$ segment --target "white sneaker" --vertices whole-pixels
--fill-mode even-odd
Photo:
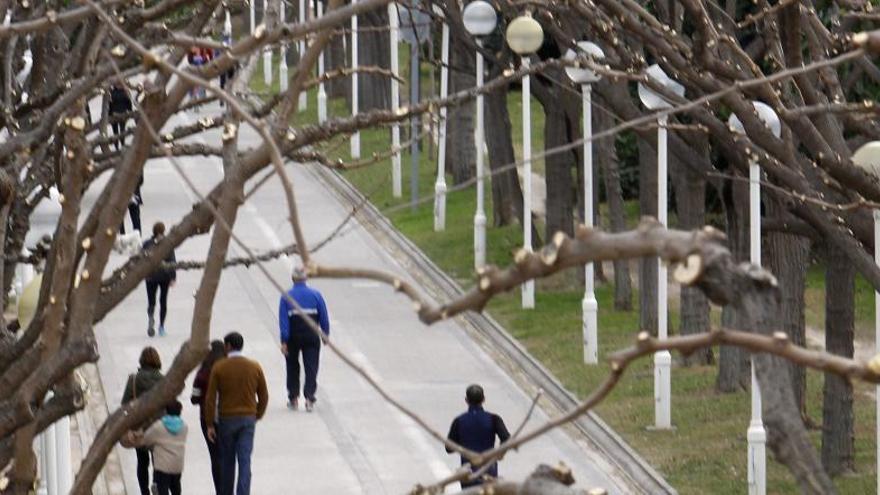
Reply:
[[[298,402],[298,398],[294,398],[289,400],[287,405],[288,409],[293,411],[298,410],[298,406],[299,406]]]

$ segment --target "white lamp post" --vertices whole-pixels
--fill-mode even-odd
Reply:
[[[301,91],[299,95],[298,106],[298,111],[304,111],[307,107],[307,101],[308,93],[305,91]],[[306,11],[305,0],[299,0],[299,20],[300,24],[306,24]],[[299,41],[298,49],[300,60],[304,57],[307,46],[306,40],[304,38]],[[282,5],[281,9],[282,14],[284,11],[284,0],[280,2]],[[286,62],[282,56],[282,63],[285,64],[285,70],[286,68]],[[285,54],[283,50],[281,54]],[[282,15],[282,23],[283,21],[283,14]]]
[[[523,248],[528,252],[532,252],[532,202],[531,185],[532,179],[531,144],[530,77],[527,73],[522,79],[522,119],[523,141],[523,161],[524,165],[523,176]],[[539,49],[543,41],[543,31],[539,23],[529,15],[524,15],[513,20],[508,26],[506,33],[506,40],[511,49],[520,56],[523,68],[529,68],[529,56]],[[534,280],[529,280],[522,285],[522,308],[531,309],[535,307]]]
[[[475,268],[479,270],[485,265],[486,255],[486,219],[484,207],[484,158],[483,154],[484,142],[483,107],[483,96],[479,93],[476,98],[476,116],[475,129],[477,193],[477,202],[474,220],[474,236]],[[482,45],[481,37],[491,33],[497,24],[497,15],[493,7],[488,3],[482,0],[476,0],[466,6],[463,13],[463,20],[466,30],[475,37],[478,48],[476,52],[476,87],[481,88],[483,84],[483,59],[480,49]]]
[[[588,68],[569,66],[564,69],[570,79],[581,86],[582,93],[583,139],[584,213],[584,226],[593,228],[593,166],[591,104],[591,84],[596,82],[601,78],[596,72]],[[598,364],[598,304],[595,294],[594,267],[592,263],[587,263],[585,267],[585,293],[582,302],[582,321],[584,354],[584,362],[588,364]],[[604,59],[604,52],[596,44],[586,41],[582,41],[577,43],[577,51],[569,49],[565,55],[565,59],[572,60],[585,53],[595,59]]]
[[[440,109],[439,137],[437,175],[435,186],[434,221],[434,231],[445,231],[446,199],[447,188],[445,176],[445,169],[447,134],[447,108],[444,104]],[[447,23],[443,21],[441,40],[441,65],[440,98],[445,99],[448,95],[449,27]],[[441,10],[435,6],[435,10],[438,14],[442,14]]]
[[[853,155],[852,160],[855,164],[876,177],[880,177],[880,141],[874,141],[861,146]],[[874,223],[874,251],[875,263],[880,264],[880,210],[874,209],[873,213]],[[875,352],[880,354],[880,293],[875,291]],[[876,430],[877,446],[877,459],[878,473],[880,473],[880,384],[875,389],[877,420]],[[877,479],[877,492],[880,493],[880,475]]]
[[[671,429],[671,355],[668,350],[655,353],[654,365],[655,425],[657,429]],[[658,220],[663,226],[667,225],[667,115],[661,114],[658,118]],[[667,292],[667,268],[658,260],[658,339],[666,339],[668,335],[667,324],[668,303]],[[648,67],[646,73],[653,81],[671,92],[680,96],[684,96],[684,87],[669,77],[657,64]],[[639,82],[638,89],[639,97],[644,105],[651,110],[666,109],[671,108],[671,104],[659,94],[650,89],[647,85]]]
[[[250,35],[253,35],[255,30],[255,7],[254,2],[257,0],[248,0],[249,10],[249,24],[250,32],[249,30]]]
[[[747,431],[748,451],[748,483],[750,495],[764,495],[766,491],[766,433],[762,419],[762,405],[759,385],[756,378],[754,361],[752,361],[751,372],[751,420]],[[761,265],[760,167],[753,159],[749,161],[749,194],[750,258],[751,263],[757,266]],[[779,137],[781,133],[781,123],[776,113],[767,104],[760,102],[753,102],[753,106],[759,117],[770,129],[775,136]],[[744,127],[736,115],[731,115],[727,123],[737,132],[744,133]]]
[[[272,50],[268,46],[263,53],[263,65],[264,81],[268,89],[271,91],[272,77]],[[261,24],[265,25],[267,20],[268,6],[268,0],[263,0],[263,10]]]
[[[353,73],[352,74],[352,116],[356,116],[359,112],[358,107],[358,95],[359,91],[358,84],[358,74],[357,72],[359,64],[358,59],[358,24],[357,15],[351,16],[351,56]],[[350,154],[352,159],[360,159],[360,132],[356,130],[351,137],[350,146]],[[353,5],[358,0],[352,0]]]
[[[279,80],[279,88],[282,93],[287,91],[288,87],[288,75],[287,52],[287,48],[286,43],[282,42],[280,49]],[[279,15],[280,23],[284,24],[286,20],[286,1],[281,1]],[[305,93],[306,92],[301,92],[300,97],[300,102]],[[303,7],[301,0],[300,5],[301,12]],[[302,54],[302,49],[300,52],[300,57]]]
[[[327,120],[327,96],[323,79],[319,80],[317,99],[318,109],[318,119],[321,124]],[[323,49],[318,59],[318,74],[319,78],[324,75],[324,69],[325,55]],[[319,18],[323,16],[323,0],[318,0],[316,3],[317,15]]]
[[[395,116],[399,110],[400,100],[400,90],[398,78],[400,74],[399,63],[399,17],[397,4],[392,2],[388,6],[390,33],[391,69],[393,76],[391,80],[391,106]],[[398,198],[402,196],[402,169],[400,147],[400,125],[396,120],[392,126],[392,145],[394,152],[392,155],[392,187],[393,197]]]

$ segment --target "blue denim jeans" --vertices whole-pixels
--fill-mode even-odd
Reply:
[[[220,418],[218,426],[218,440],[221,469],[221,484],[219,495],[249,495],[251,480],[251,458],[255,432],[256,418],[252,416],[232,416]],[[238,478],[237,487],[234,492],[235,483],[236,460],[238,465]]]

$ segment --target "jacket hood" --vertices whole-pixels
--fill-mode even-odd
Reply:
[[[164,415],[161,420],[166,429],[169,433],[173,435],[177,435],[182,429],[184,425],[183,419],[179,416]]]

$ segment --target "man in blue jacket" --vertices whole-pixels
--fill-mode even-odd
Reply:
[[[469,410],[455,418],[450,428],[448,439],[472,451],[479,453],[485,452],[494,448],[496,435],[502,444],[509,439],[510,435],[503,420],[499,415],[485,411],[482,406],[485,399],[483,388],[479,385],[474,384],[469,386],[466,391],[466,402]],[[461,484],[462,489],[480,485],[485,481],[481,478],[469,481],[463,480]],[[493,463],[485,472],[484,476],[497,478],[498,474],[497,463]],[[472,473],[478,470],[483,466],[471,466]],[[469,462],[466,458],[461,457],[462,466]],[[447,454],[455,451],[446,447]]]
[[[306,285],[307,274],[304,268],[296,267],[292,273],[293,286],[286,295],[281,297],[279,305],[279,321],[281,350],[286,358],[287,370],[288,408],[296,410],[299,404],[300,378],[299,354],[302,354],[302,363],[305,373],[303,391],[306,411],[311,412],[316,401],[317,377],[322,339],[307,323],[309,319],[320,328],[325,338],[329,338],[329,318],[324,300],[320,292]],[[299,309],[287,300],[287,295],[298,303]]]

